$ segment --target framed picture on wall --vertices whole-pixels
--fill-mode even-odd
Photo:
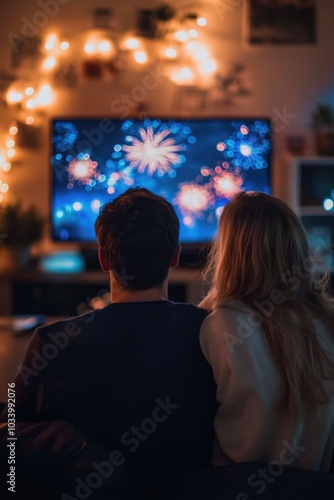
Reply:
[[[316,44],[316,6],[317,0],[247,0],[245,28],[245,34],[247,43],[252,46],[296,44]]]

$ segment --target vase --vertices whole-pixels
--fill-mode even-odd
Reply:
[[[334,129],[324,129],[322,130],[317,130],[315,133],[315,143],[317,154],[320,156],[334,156]]]

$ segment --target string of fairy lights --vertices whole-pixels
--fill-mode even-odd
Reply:
[[[14,157],[16,153],[15,146],[15,137],[18,132],[17,126],[13,124],[10,127],[7,134],[5,136],[5,147],[0,149],[0,204],[4,199],[4,197],[7,192],[9,188],[9,184],[3,178],[4,174],[10,171],[12,166],[11,162]]]
[[[42,113],[57,101],[57,87],[70,88],[87,79],[98,81],[113,78],[115,74],[121,71],[132,71],[157,63],[165,78],[177,86],[193,86],[207,88],[217,85],[217,63],[211,50],[214,46],[206,31],[208,20],[204,17],[188,11],[179,14],[164,6],[162,19],[156,23],[154,36],[139,35],[136,31],[120,32],[114,31],[108,19],[105,25],[99,25],[99,20],[89,31],[72,31],[70,37],[58,32],[45,33],[26,43],[24,49],[20,54],[12,78],[2,96],[10,115],[8,128],[0,139],[0,204],[8,191],[9,185],[6,175],[10,170],[17,154],[15,137],[20,130],[20,125],[29,126],[36,126],[40,124]],[[33,45],[29,53],[29,42]],[[101,10],[109,15],[109,10]]]

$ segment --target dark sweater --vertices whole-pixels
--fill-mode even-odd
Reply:
[[[142,477],[150,470],[149,474],[158,477],[160,472],[165,477],[171,473],[182,474],[196,467],[202,467],[210,463],[213,438],[213,420],[216,408],[215,395],[216,389],[210,367],[201,352],[199,341],[200,326],[207,313],[203,309],[187,304],[179,304],[168,301],[153,302],[112,304],[100,310],[40,328],[33,335],[16,381],[16,420],[24,422],[63,420],[107,445],[109,449],[119,451],[126,463]]]

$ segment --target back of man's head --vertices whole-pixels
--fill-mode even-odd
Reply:
[[[143,188],[130,188],[111,202],[105,204],[102,208],[95,224],[95,228],[99,246],[113,274],[120,283],[132,289],[144,290],[158,286],[167,278],[168,271],[178,247],[179,227],[179,221],[171,204],[163,198],[152,193],[148,190]]]

